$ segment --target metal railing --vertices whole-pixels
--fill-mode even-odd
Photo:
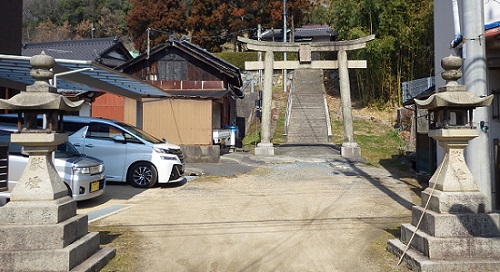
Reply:
[[[330,143],[331,140],[333,135],[332,132],[331,122],[328,105],[327,102],[326,95],[324,95],[324,104],[326,117],[327,127],[327,138]]]
[[[290,89],[288,97],[286,111],[285,115],[284,134],[282,135],[287,136],[288,134],[288,130],[290,119],[292,103],[292,95],[294,88],[294,79],[292,78]]]
[[[411,81],[407,81],[402,83],[402,98],[403,102],[405,102],[415,97],[422,92],[425,91],[432,86],[435,85],[435,77],[426,77],[428,78],[424,78],[416,79]]]

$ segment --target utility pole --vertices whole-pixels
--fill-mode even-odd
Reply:
[[[467,0],[463,2],[463,33],[465,38],[464,55],[463,79],[468,91],[480,97],[488,95],[486,71],[486,59],[484,29],[484,5],[483,0]],[[474,109],[475,125],[481,129],[479,137],[472,140],[466,150],[466,161],[481,191],[487,197],[491,206],[492,194],[492,164],[491,145],[488,133],[490,118],[489,108],[485,107]]]
[[[263,75],[262,74],[262,70],[260,69],[258,70],[259,80],[259,90],[261,91],[263,90],[262,79]],[[258,31],[257,33],[258,41],[261,41],[262,33],[261,24],[258,24]],[[262,61],[262,53],[260,50],[258,53],[258,60],[259,62]]]
[[[145,58],[149,60],[150,56],[150,32],[151,28],[148,27],[147,30],[147,58]]]
[[[287,31],[286,20],[287,16],[286,9],[286,1],[288,0],[283,0],[283,42],[286,43],[287,41]],[[287,69],[285,68],[283,72],[283,91],[286,92],[287,90]],[[283,52],[283,60],[285,61],[287,60],[287,56],[286,52]]]

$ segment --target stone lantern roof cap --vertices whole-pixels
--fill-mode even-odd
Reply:
[[[39,111],[48,110],[71,111],[77,111],[80,109],[84,102],[83,100],[74,102],[63,96],[59,94],[53,93],[34,93],[22,92],[8,100],[0,99],[0,109],[13,110],[41,110]]]
[[[83,100],[73,102],[67,98],[57,93],[55,87],[49,84],[49,79],[52,79],[53,74],[50,70],[54,65],[55,62],[53,57],[49,56],[42,52],[41,54],[33,56],[30,61],[30,63],[33,69],[30,71],[30,75],[35,79],[35,83],[33,85],[27,86],[26,90],[9,99],[0,99],[0,109],[14,110],[47,110],[70,111],[77,111],[80,109],[84,102]]]
[[[469,92],[443,92],[435,94],[424,100],[415,99],[415,104],[416,102],[418,108],[423,109],[431,109],[447,107],[452,108],[472,108],[489,106],[493,99],[493,95],[481,98]]]
[[[492,103],[494,96],[492,95],[485,97],[479,97],[470,92],[467,92],[465,86],[458,84],[457,80],[463,75],[459,70],[462,65],[462,59],[459,57],[451,55],[442,59],[441,64],[445,71],[442,74],[442,78],[446,80],[446,85],[437,89],[440,91],[423,100],[415,99],[415,103],[419,109],[423,109],[450,108],[461,108],[472,109],[478,107],[483,107],[488,106]]]

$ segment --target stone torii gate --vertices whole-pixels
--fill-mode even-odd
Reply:
[[[270,128],[271,122],[272,86],[273,69],[339,69],[340,88],[344,128],[344,141],[341,148],[341,153],[343,157],[350,158],[357,158],[361,157],[361,150],[358,145],[354,141],[354,135],[352,117],[350,87],[348,69],[351,68],[367,68],[366,60],[347,60],[347,51],[361,49],[366,47],[366,43],[374,39],[376,35],[372,35],[353,40],[329,42],[292,43],[274,42],[266,42],[258,41],[242,37],[238,37],[238,41],[246,43],[249,50],[265,52],[265,62],[259,61],[245,62],[245,70],[264,70],[264,82],[262,102],[261,137],[261,141],[255,149],[255,155],[274,155],[274,148],[271,142]],[[299,52],[299,61],[274,61],[274,52]],[[312,52],[325,52],[328,51],[338,51],[338,60],[312,60],[311,55]]]

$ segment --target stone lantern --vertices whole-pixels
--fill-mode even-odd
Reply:
[[[466,86],[458,84],[457,80],[461,77],[460,69],[462,62],[460,57],[450,56],[443,59],[441,63],[444,70],[442,76],[446,81],[446,85],[439,88],[437,93],[424,100],[414,100],[419,109],[427,109],[429,114],[429,136],[435,139],[445,152],[443,160],[430,180],[429,185],[421,194],[421,206],[412,207],[412,222],[401,226],[401,239],[389,240],[388,250],[400,257],[400,261],[404,260],[413,271],[500,271],[500,215],[492,212],[486,197],[481,193],[465,161],[463,151],[469,141],[479,135],[479,129],[473,125],[473,112],[474,108],[489,106],[494,96],[478,97],[466,90]]]
[[[31,58],[30,63],[33,68],[29,73],[35,80],[34,84],[26,87],[26,90],[7,100],[0,99],[0,109],[7,109],[19,113],[18,132],[11,135],[11,142],[21,144],[29,157],[27,165],[11,195],[11,201],[0,209],[0,271],[69,271],[75,269],[79,271],[95,271],[100,269],[115,255],[114,248],[100,248],[99,233],[88,233],[88,215],[76,215],[76,202],[69,196],[65,185],[55,169],[52,158],[52,153],[58,145],[66,141],[68,137],[63,131],[62,120],[64,111],[78,111],[84,101],[72,102],[56,92],[56,88],[48,84],[53,75],[50,70],[55,63],[53,58],[42,53]],[[46,123],[40,127],[37,123],[38,114],[46,114]]]
[[[427,100],[414,100],[419,109],[427,109],[429,114],[429,136],[438,141],[439,145],[444,149],[445,156],[440,166],[429,182],[431,188],[436,183],[435,188],[444,192],[466,192],[479,191],[478,187],[474,179],[465,162],[463,155],[463,149],[468,145],[468,141],[478,136],[478,130],[473,124],[473,110],[477,107],[489,106],[493,99],[493,95],[482,98],[466,91],[466,85],[460,85],[456,82],[462,75],[459,69],[462,63],[461,57],[450,56],[443,59],[441,64],[444,70],[442,76],[446,81],[446,85],[438,89],[438,93],[431,95]]]

